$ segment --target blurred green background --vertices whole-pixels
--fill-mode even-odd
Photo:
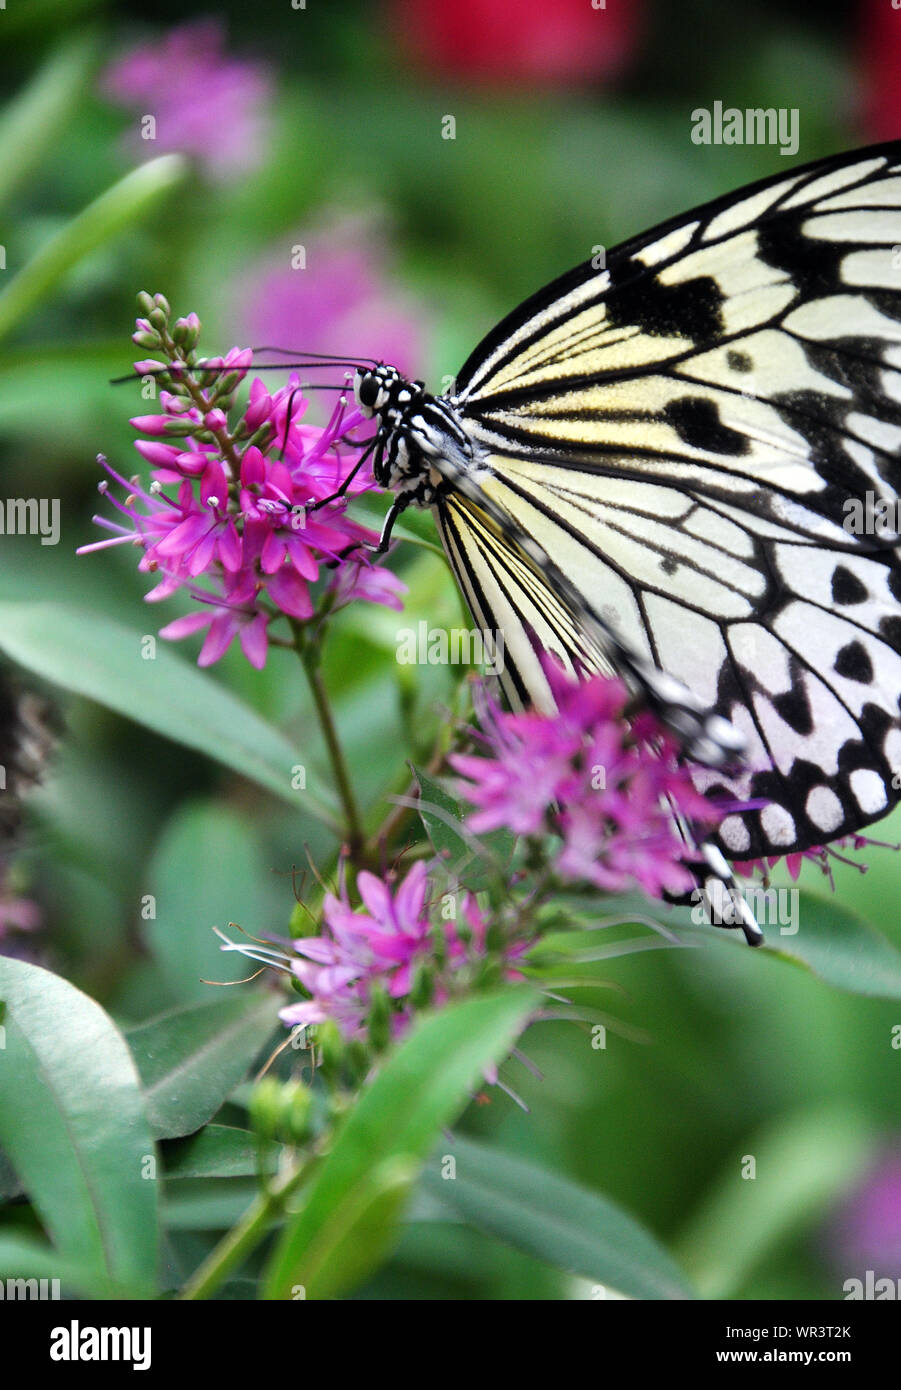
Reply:
[[[748,3],[737,13],[710,0],[609,7],[617,43],[585,73],[579,29],[554,73],[508,68],[503,42],[485,54],[477,4],[418,5],[474,29],[451,60],[439,20],[410,47],[407,4],[233,2],[196,11],[222,20],[226,53],[266,75],[252,160],[238,178],[214,176],[201,158],[171,194],[48,285],[0,339],[1,495],[60,497],[63,527],[58,547],[6,536],[0,550],[0,600],[59,600],[150,634],[181,610],[178,599],[149,610],[130,547],[76,559],[75,547],[93,539],[99,450],[127,474],[137,467],[127,416],[148,410],[131,386],[110,388],[109,377],[129,371],[135,291],[164,291],[177,313],[198,312],[209,353],[253,341],[256,325],[282,322],[291,346],[378,354],[398,344],[416,360],[403,364],[437,386],[506,310],[574,263],[656,222],[752,179],[892,132],[891,100],[875,67],[873,34],[891,7],[852,6],[833,20],[799,3]],[[604,1192],[647,1223],[711,1296],[835,1298],[869,1258],[859,1227],[836,1235],[835,1212],[880,1156],[898,1151],[901,1052],[891,1044],[901,1005],[839,993],[793,966],[718,942],[705,949],[628,955],[602,964],[593,1000],[612,1017],[605,1050],[568,1022],[536,1026],[524,1045],[544,1079],[511,1062],[504,1073],[531,1108],[526,1115],[497,1090],[466,1125]],[[33,804],[17,874],[45,916],[27,948],[129,1023],[210,992],[199,977],[226,978],[210,924],[284,931],[293,904],[291,866],[328,849],[321,826],[206,761],[93,703],[59,695],[67,731],[51,780]],[[157,44],[188,16],[184,6],[29,0],[0,13],[0,88],[13,97],[0,119],[0,238],[7,252],[0,288],[139,157],[163,152],[128,144],[143,109],[108,97],[100,76],[131,44]],[[454,672],[399,668],[393,659],[397,626],[458,624],[459,602],[445,566],[431,553],[403,546],[394,561],[411,587],[405,616],[354,606],[342,615],[328,650],[327,673],[351,759],[370,806],[399,784],[399,753],[429,748]],[[592,1291],[463,1228],[411,1221],[391,1262],[361,1294],[368,1297],[587,1298]],[[289,654],[275,650],[260,675],[233,650],[213,674],[294,737],[313,768],[327,775],[306,692]],[[700,147],[690,141],[690,111],[719,99],[730,105],[799,108],[801,147],[793,160],[771,147]],[[871,848],[867,874],[836,864],[836,896],[900,946],[901,856]],[[190,1264],[217,1222],[187,1200],[173,1208],[173,1250]],[[314,247],[296,303],[284,308],[278,288],[296,244]],[[894,1232],[892,1277],[901,1276],[901,1177],[895,1169],[881,1226]],[[541,6],[509,7],[542,49]],[[156,922],[141,921],[141,897],[153,892],[163,904]],[[898,815],[878,829],[879,839],[901,838]],[[335,245],[349,257],[315,279]],[[245,1196],[223,1192],[222,1210],[238,1212]],[[756,1157],[757,1178],[740,1177],[744,1157]],[[456,139],[441,139],[443,117],[455,117]],[[359,331],[359,340],[330,340],[330,330]]]

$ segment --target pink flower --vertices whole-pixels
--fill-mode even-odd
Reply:
[[[867,865],[838,852],[850,849],[856,852],[867,847],[891,849],[897,852],[900,845],[878,841],[866,836],[854,834],[839,839],[828,845],[813,846],[805,850],[751,861],[736,862],[734,866],[736,873],[749,877],[756,872],[765,876],[777,865],[783,862],[791,879],[797,881],[804,863],[809,862],[815,865],[829,881],[830,885],[834,890],[831,861],[835,860],[855,868],[862,873],[867,872]]]
[[[421,373],[424,356],[424,311],[396,282],[391,272],[387,249],[376,228],[344,219],[322,231],[312,231],[297,238],[297,246],[303,248],[303,264],[296,269],[285,265],[284,255],[260,264],[247,275],[237,295],[236,328],[243,335],[262,345],[290,348],[302,347],[304,352],[349,351],[392,363],[412,378]]]
[[[432,1001],[445,1001],[463,970],[489,956],[488,922],[472,895],[464,895],[460,917],[432,925],[428,900],[429,882],[425,863],[417,861],[397,888],[365,870],[357,876],[357,888],[365,911],[354,910],[346,896],[327,895],[323,908],[324,930],[320,936],[299,938],[294,944],[299,958],[293,962],[293,973],[310,995],[308,1000],[286,1006],[278,1015],[287,1026],[308,1026],[332,1019],[347,1037],[364,1037],[374,990],[378,989],[393,1003],[392,1036],[400,1036],[410,1024],[415,1006],[411,997],[419,970],[432,975]],[[521,940],[508,943],[503,950],[504,972],[509,979],[520,978],[514,964],[531,943]]]
[[[160,630],[160,636],[169,640],[179,640],[210,626],[198,659],[198,665],[204,667],[213,664],[223,656],[236,636],[249,663],[257,669],[263,669],[268,651],[268,616],[264,613],[225,604],[220,612],[194,613],[175,620]]]
[[[453,755],[449,761],[462,778],[460,793],[476,809],[467,822],[476,834],[503,826],[521,835],[557,835],[562,842],[553,864],[562,879],[592,883],[606,892],[621,892],[636,885],[652,896],[690,891],[695,881],[682,857],[684,847],[672,824],[671,805],[692,821],[707,824],[717,819],[711,803],[694,789],[688,769],[678,763],[676,744],[645,714],[630,727],[624,716],[627,693],[621,682],[598,675],[573,682],[548,658],[545,668],[558,709],[557,715],[503,712],[482,695],[480,712],[483,752]]]
[[[137,130],[130,145],[146,157],[168,152],[182,152],[196,157],[214,179],[225,181],[236,178],[260,161],[266,125],[263,109],[271,94],[271,81],[261,65],[228,58],[224,51],[224,30],[217,20],[204,20],[171,29],[161,41],[142,44],[111,64],[102,77],[102,88],[110,100],[134,110],[142,122],[149,116],[156,122],[152,139]]]
[[[356,599],[364,599],[400,611],[404,608],[402,597],[408,588],[399,577],[385,567],[360,563],[345,562],[336,572],[329,586],[330,592],[334,593],[336,606],[341,607]]]
[[[885,1149],[839,1206],[829,1225],[827,1240],[836,1266],[843,1278],[864,1276],[871,1269],[876,1278],[901,1279],[901,1147],[897,1142]]]
[[[326,565],[328,581],[321,589],[331,611],[358,599],[399,609],[406,587],[394,574],[374,564],[363,547],[374,545],[378,535],[347,515],[348,499],[375,487],[370,466],[359,467],[360,450],[344,445],[344,437],[363,423],[363,416],[340,397],[325,428],[303,423],[306,405],[296,376],[272,395],[261,380],[252,381],[248,408],[232,430],[227,416],[231,398],[221,382],[239,381],[250,365],[251,353],[234,348],[223,358],[205,360],[204,367],[171,364],[172,389],[160,393],[161,413],[133,418],[132,424],[153,437],[136,441],[136,450],[151,466],[152,483],[146,489],[136,478],[128,481],[102,460],[109,475],[126,493],[124,501],[102,487],[122,521],[94,518],[112,537],[81,548],[79,553],[132,542],[143,550],[138,569],[158,578],[147,599],[157,603],[183,588],[204,607],[164,626],[161,636],[176,640],[209,628],[198,661],[203,667],[219,660],[237,636],[247,660],[258,669],[266,663],[272,620],[282,615],[303,622],[313,617],[317,605],[311,590]],[[158,372],[165,364],[141,362],[141,372]]]

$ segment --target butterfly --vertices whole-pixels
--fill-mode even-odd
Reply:
[[[668,222],[563,275],[512,311],[472,352],[447,395],[434,396],[387,364],[356,367],[356,402],[377,424],[371,450],[375,479],[394,494],[381,539],[385,549],[396,517],[408,506],[431,507],[448,557],[477,625],[503,634],[506,657],[501,680],[512,707],[553,708],[541,653],[554,652],[569,668],[617,672],[680,738],[702,792],[731,809],[702,850],[711,874],[728,883],[728,863],[796,853],[850,835],[883,816],[901,798],[901,578],[898,493],[901,480],[901,141],[825,159],[755,183]]]

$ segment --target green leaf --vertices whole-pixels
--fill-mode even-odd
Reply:
[[[39,967],[0,956],[0,1000],[5,1006],[5,1047],[0,1050],[0,1140],[61,1256],[87,1269],[111,1288],[150,1288],[155,1280],[157,1253],[156,1183],[146,1169],[154,1153],[137,1072],[122,1036],[100,1006],[64,980]]]
[[[778,926],[764,926],[767,952],[798,963],[827,983],[856,994],[895,999],[901,998],[901,953],[869,924],[835,898],[822,897],[808,890],[800,890],[797,902],[797,932],[793,935],[782,935]]]
[[[145,924],[147,941],[173,996],[164,1003],[210,1002],[211,988],[204,981],[247,976],[256,966],[239,954],[223,954],[212,926],[223,928],[232,920],[254,933],[266,919],[266,886],[272,875],[267,873],[256,827],[249,818],[215,803],[198,802],[180,805],[165,827],[147,870],[147,891],[155,897],[155,918]],[[241,939],[237,930],[230,934]]]
[[[225,1231],[237,1224],[258,1196],[259,1188],[257,1180],[237,1177],[222,1179],[206,1177],[196,1180],[187,1180],[167,1187],[165,1207],[165,1223],[168,1231]]]
[[[159,642],[153,660],[142,660],[143,636],[103,617],[55,603],[0,602],[0,647],[17,663],[63,688],[96,701],[117,712],[206,755],[280,796],[296,809],[331,823],[331,814],[312,790],[292,791],[292,770],[303,761],[287,739],[224,687]]]
[[[781,958],[804,968],[824,982],[848,992],[872,997],[901,999],[901,952],[868,922],[842,903],[838,897],[823,896],[809,890],[784,884],[765,891],[758,885],[752,885],[759,896],[748,897],[764,931],[765,943],[760,949],[760,955]],[[740,931],[693,925],[688,908],[671,908],[634,896],[597,901],[597,914],[608,921],[643,923],[657,921],[674,940],[658,937],[634,938],[588,951],[578,950],[578,935],[545,937],[538,949],[569,947],[571,959],[597,960],[642,949],[707,946],[713,948],[748,950]],[[590,910],[590,903],[580,899],[562,902],[578,910]],[[797,894],[797,898],[784,899],[784,893]],[[797,930],[783,932],[782,928],[794,926]]]
[[[490,884],[492,863],[497,873],[508,865],[515,845],[515,837],[506,830],[499,830],[477,838],[465,829],[462,807],[440,784],[414,767],[414,774],[421,790],[419,814],[430,841],[450,872],[473,891],[480,891]]]
[[[362,1173],[350,1191],[329,1211],[321,1230],[312,1238],[304,1264],[303,1280],[290,1286],[292,1298],[302,1289],[304,1298],[320,1299],[334,1297],[343,1290],[354,1288],[370,1273],[396,1228],[413,1188],[420,1164],[419,1158],[406,1154],[395,1154],[374,1164],[370,1170]]]
[[[0,1150],[0,1203],[4,1203],[22,1194],[23,1190],[18,1176],[4,1153]]]
[[[223,1125],[208,1124],[195,1135],[163,1145],[166,1179],[222,1178],[253,1177],[258,1172],[257,1139],[251,1131]],[[270,1173],[276,1170],[280,1146],[267,1146],[262,1170]]]
[[[513,1154],[455,1135],[425,1171],[422,1184],[428,1196],[473,1226],[559,1268],[614,1289],[634,1299],[687,1299],[695,1295],[673,1259],[636,1220],[604,1197]],[[447,1153],[456,1158],[455,1178],[443,1179],[437,1168]]]
[[[178,1138],[192,1133],[208,1122],[243,1078],[275,1028],[278,1003],[276,996],[258,991],[239,990],[229,997],[172,1011],[127,1031],[126,1037],[145,1088],[148,1118],[156,1138]]]
[[[0,295],[0,338],[9,333],[37,305],[51,293],[75,264],[139,221],[179,185],[187,172],[187,164],[180,155],[165,155],[140,166],[108,189],[55,234],[12,279]]]
[[[537,1003],[534,991],[518,986],[490,995],[476,996],[421,1019],[388,1060],[348,1114],[331,1151],[314,1174],[301,1210],[289,1221],[273,1253],[265,1279],[265,1298],[291,1298],[297,1285],[305,1288],[307,1298],[333,1298],[357,1283],[377,1265],[391,1243],[400,1209],[412,1176],[432,1146],[439,1127],[453,1122],[487,1067],[505,1056]]]
[[[823,1108],[802,1114],[794,1114],[749,1136],[742,1146],[742,1152],[734,1154],[699,1211],[691,1219],[678,1244],[680,1258],[705,1299],[738,1298],[746,1278],[775,1245],[795,1235],[838,1198],[864,1170],[872,1150],[868,1126],[858,1113],[836,1108]]]
[[[901,999],[901,953],[869,924],[835,898],[824,897],[805,889],[783,886],[778,891],[798,894],[794,919],[798,930],[789,934],[781,934],[776,887],[769,890],[771,907],[757,898],[757,914],[766,939],[759,954],[785,960],[801,966],[826,983],[851,993],[880,998]],[[670,924],[680,945],[708,945],[717,948],[748,950],[741,933],[717,928],[680,925],[687,915],[678,908]]]
[[[0,1279],[5,1285],[11,1280],[58,1280],[62,1295],[74,1293],[93,1298],[109,1297],[109,1283],[94,1268],[65,1258],[51,1246],[11,1232],[5,1232],[0,1235]],[[7,1288],[4,1293],[7,1299],[38,1299],[40,1290],[38,1285],[33,1292],[26,1288],[12,1292]],[[53,1297],[54,1285],[50,1283],[49,1292]]]
[[[0,402],[0,426],[5,432],[31,440],[36,419],[41,417],[46,441],[57,447],[64,446],[67,458],[91,457],[99,437],[121,437],[123,418],[122,402],[110,388],[109,381],[129,367],[127,347],[120,338],[114,340],[16,344],[0,352],[0,370],[5,385]],[[48,379],[54,381],[55,403],[53,413],[44,412]],[[4,573],[4,582],[9,582],[10,576]]]
[[[73,114],[85,88],[95,58],[96,46],[92,36],[79,37],[59,45],[32,79],[0,112],[0,148],[5,153],[0,168],[0,205],[6,203],[40,161]]]

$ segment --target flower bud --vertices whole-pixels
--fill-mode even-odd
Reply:
[[[186,475],[193,477],[203,474],[209,463],[209,456],[202,451],[186,451],[178,453],[174,461],[177,468]]]
[[[232,371],[220,374],[214,384],[214,399],[220,399],[225,396],[231,395],[242,381],[245,373],[241,371]]]
[[[194,435],[197,431],[198,427],[195,421],[174,418],[170,418],[167,422],[166,435],[170,437],[186,437],[190,435]]]
[[[136,299],[137,306],[141,314],[146,318],[155,307],[154,299],[148,292],[142,291],[137,294]]]
[[[143,416],[132,417],[129,422],[133,428],[147,434],[158,435],[165,434],[171,418],[166,415],[147,415]]]
[[[244,419],[250,429],[255,430],[261,425],[268,422],[273,406],[272,397],[267,393],[262,393],[255,400],[251,401],[245,412]]]
[[[503,983],[504,976],[501,962],[496,959],[486,959],[480,962],[475,975],[474,986],[476,990],[485,990],[497,987]]]
[[[276,1078],[268,1076],[262,1079],[253,1090],[249,1105],[249,1112],[252,1128],[263,1141],[271,1143],[276,1141],[298,1144],[304,1142],[309,1136],[313,1098],[309,1088],[299,1081],[280,1082]]]
[[[486,933],[485,940],[486,948],[488,952],[497,953],[502,953],[505,945],[505,934],[503,929],[499,923],[495,921],[488,926]]]
[[[139,347],[150,349],[158,349],[161,345],[161,341],[158,333],[148,329],[146,330],[142,329],[132,334],[132,341]]]
[[[364,1042],[358,1039],[353,1039],[346,1044],[346,1053],[347,1063],[353,1075],[361,1080],[367,1074],[372,1061],[371,1056]]]
[[[175,395],[163,389],[160,393],[160,404],[169,415],[182,415],[194,409],[190,398]]]
[[[434,995],[434,987],[435,983],[432,970],[422,961],[414,971],[410,992],[410,1002],[416,1010],[426,1008],[432,1003]]]
[[[265,1141],[274,1141],[278,1133],[282,1110],[281,1085],[276,1078],[266,1076],[254,1088],[250,1098],[248,1109],[251,1127]]]
[[[259,429],[255,430],[247,442],[248,447],[256,447],[262,450],[266,447],[271,440],[274,432],[271,422],[267,420]],[[234,432],[236,437],[240,437],[241,427],[245,422],[241,422],[238,427]],[[404,666],[397,668],[401,671],[406,669]]]
[[[383,988],[374,983],[370,996],[370,1010],[368,1020],[368,1031],[371,1043],[377,1051],[383,1051],[391,1041],[391,1009],[389,997]]]
[[[196,314],[192,313],[186,317],[182,317],[176,320],[172,328],[172,335],[173,341],[187,352],[192,351],[198,342],[201,328],[200,322]]]
[[[179,451],[176,446],[150,440],[135,440],[135,450],[154,467],[171,468],[179,455]]]
[[[163,294],[159,293],[153,295],[153,303],[165,316],[167,320],[171,315],[171,308],[169,302]]]
[[[293,1081],[286,1084],[282,1089],[281,1132],[284,1139],[291,1143],[303,1143],[309,1136],[313,1097],[308,1087],[299,1081]]]
[[[316,1032],[316,1042],[320,1050],[321,1066],[324,1073],[333,1076],[340,1070],[344,1057],[344,1044],[339,1029],[332,1020],[317,1025]]]

